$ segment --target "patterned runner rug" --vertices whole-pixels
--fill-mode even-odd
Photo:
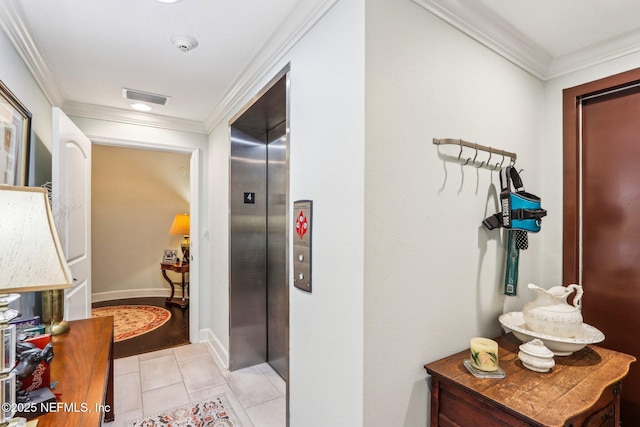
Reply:
[[[92,317],[114,316],[114,342],[117,342],[136,337],[156,329],[166,323],[171,318],[171,312],[163,308],[154,306],[144,305],[122,305],[97,308],[92,309]]]
[[[242,427],[236,415],[225,395],[225,393],[217,396],[203,400],[199,402],[167,410],[152,416],[128,422],[125,427],[157,427],[161,426],[166,427]]]

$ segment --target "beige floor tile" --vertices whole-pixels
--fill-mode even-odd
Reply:
[[[172,349],[165,349],[152,352],[151,352],[138,355],[139,360],[142,361],[153,359],[170,355],[174,355]]]
[[[264,363],[256,366],[267,378],[275,387],[277,389],[281,396],[286,396],[286,382],[268,363]]]
[[[115,420],[111,423],[107,423],[103,424],[103,427],[125,427],[128,421],[135,420],[139,419],[143,417],[143,412],[142,408],[133,411],[122,413],[117,412],[117,407],[116,409]]]
[[[189,358],[178,363],[186,389],[190,394],[196,391],[225,383],[225,379],[214,360],[207,354],[201,356]]]
[[[228,376],[227,381],[244,408],[248,408],[255,405],[281,396],[277,389],[273,385],[257,367],[250,367],[230,372]]]
[[[114,360],[114,376],[122,375],[127,374],[134,372],[139,372],[139,360],[138,356],[132,356],[130,357],[122,358]]]
[[[140,361],[140,366],[141,388],[143,392],[182,382],[182,377],[173,353],[168,354],[170,355]]]
[[[258,404],[246,409],[247,413],[251,419],[255,427],[286,427],[286,402],[284,397],[280,397],[263,403]]]
[[[142,407],[140,376],[138,372],[134,372],[132,373],[114,376],[114,409],[116,414],[129,412],[143,408]]]
[[[149,416],[162,411],[187,404],[190,402],[189,396],[182,382],[148,391],[142,393],[143,411],[145,416]]]
[[[209,356],[209,352],[206,345],[202,343],[192,344],[172,348],[176,358],[179,362],[190,358],[202,356],[206,355]]]

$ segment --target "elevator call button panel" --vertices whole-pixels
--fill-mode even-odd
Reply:
[[[312,290],[311,283],[312,227],[312,208],[313,202],[310,200],[300,200],[294,202],[294,242],[293,246],[294,258],[294,286],[299,289],[309,292]]]

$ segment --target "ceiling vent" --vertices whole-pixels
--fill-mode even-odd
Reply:
[[[122,91],[123,97],[127,99],[137,101],[155,104],[162,105],[167,105],[170,103],[171,97],[162,95],[149,93],[131,89],[123,88]]]

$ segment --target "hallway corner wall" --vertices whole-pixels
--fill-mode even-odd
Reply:
[[[459,146],[434,146],[432,138],[457,138],[517,153],[517,169],[524,169],[522,177],[528,191],[539,195],[544,169],[539,148],[543,140],[544,83],[468,37],[411,1],[376,0],[366,1],[366,83],[365,208],[364,369],[364,425],[426,426],[429,419],[429,379],[422,365],[468,348],[471,336],[496,337],[502,332],[497,317],[505,311],[517,310],[530,298],[525,284],[541,280],[542,235],[548,233],[544,219],[541,234],[530,236],[530,248],[520,254],[518,297],[506,297],[503,293],[505,249],[502,230],[488,231],[481,226],[482,219],[498,211],[499,173],[458,164]],[[464,149],[463,159],[475,157],[474,149]],[[477,162],[488,161],[488,152],[479,152]],[[502,159],[498,156],[491,158],[492,165]]]

